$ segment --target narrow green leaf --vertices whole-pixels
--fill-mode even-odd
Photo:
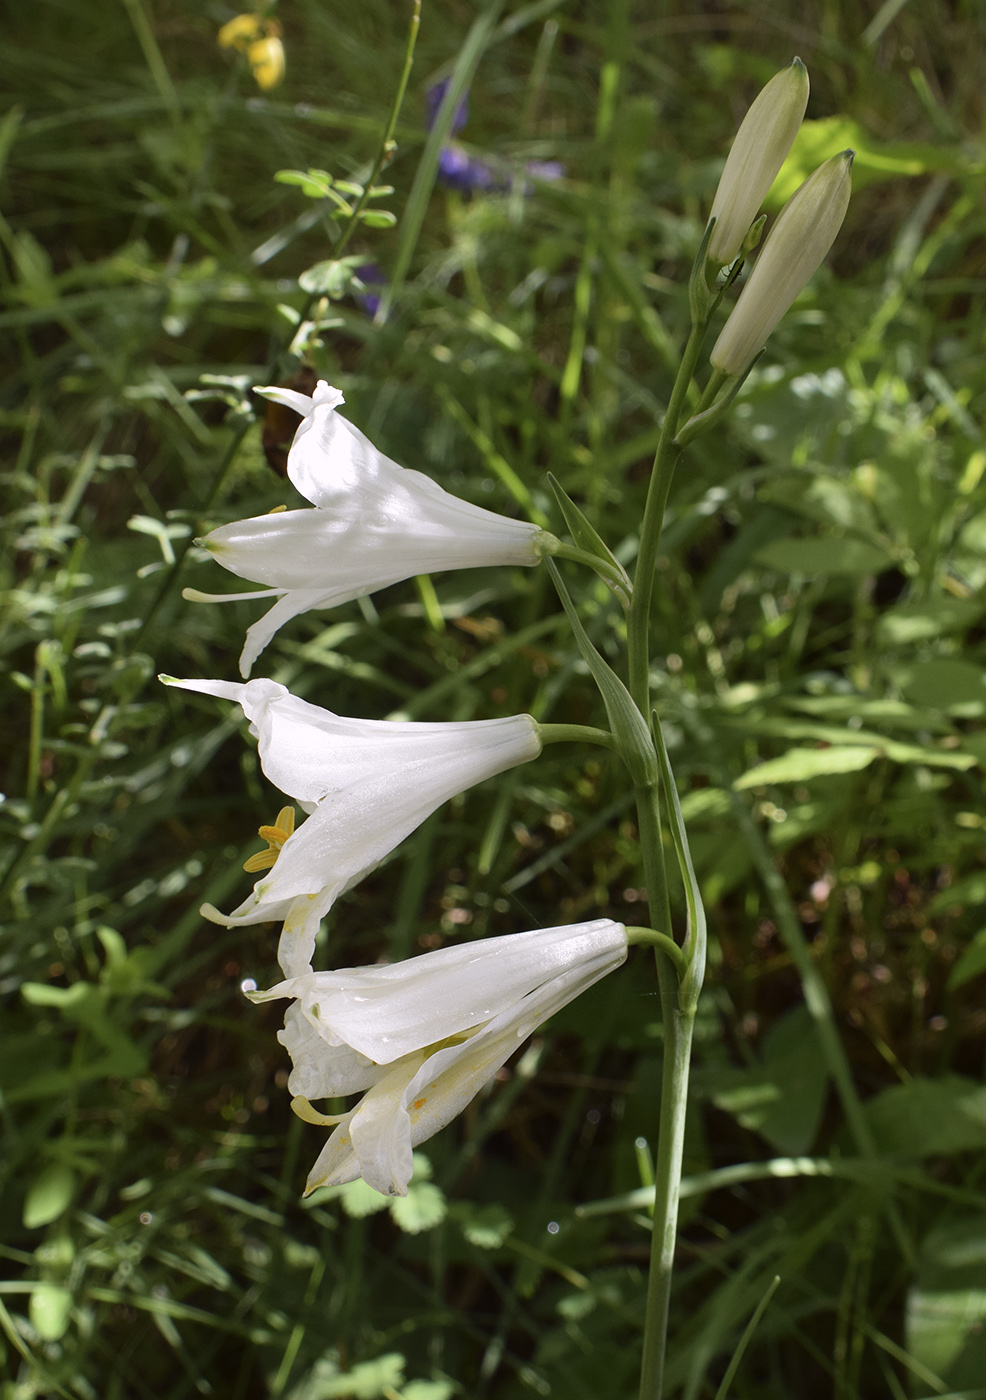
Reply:
[[[656,712],[653,717],[653,730],[668,814],[668,821],[674,843],[685,892],[687,911],[687,927],[683,951],[686,959],[687,967],[679,988],[679,1002],[683,1010],[695,1011],[704,978],[707,946],[707,927],[705,910],[691,855],[679,798],[659,719]]]
[[[546,563],[571,626],[577,644],[603,699],[618,752],[625,761],[636,786],[657,782],[658,769],[654,746],[649,730],[626,687],[591,642],[554,561],[549,557]]]

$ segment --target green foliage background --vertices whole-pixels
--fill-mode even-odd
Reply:
[[[551,470],[625,560],[632,560],[649,463],[689,312],[683,287],[730,136],[759,85],[798,51],[812,74],[809,120],[779,186],[851,143],[857,190],[834,256],[776,333],[727,427],[698,442],[679,468],[662,558],[655,676],[712,928],[713,964],[698,1035],[670,1368],[673,1394],[712,1400],[744,1326],[776,1274],[781,1280],[732,1385],[735,1397],[986,1396],[986,1088],[983,1084],[986,457],[982,66],[986,14],[977,0],[704,6],[573,0],[520,4],[428,0],[389,179],[395,229],[360,228],[347,251],[406,276],[382,325],[349,293],[334,303],[309,359],[380,448],[468,499],[560,526],[544,481]],[[265,461],[245,387],[291,374],[299,274],[332,254],[325,206],[272,177],[285,166],[365,179],[401,69],[411,6],[387,0],[282,3],[287,78],[266,96],[214,37],[234,8],[189,0],[41,1],[5,17],[0,240],[3,476],[3,709],[0,1288],[1,1396],[138,1397],[629,1397],[635,1393],[649,1228],[646,1191],[662,1042],[654,980],[644,953],[556,1019],[460,1120],[424,1147],[408,1201],[392,1205],[360,1185],[298,1199],[321,1134],[289,1115],[277,1009],[247,1005],[239,982],[276,976],[272,928],[227,932],[199,918],[203,899],[228,909],[249,887],[240,867],[280,804],[227,705],[161,690],[154,673],[229,677],[256,604],[184,604],[180,586],[228,587],[191,537],[296,497]],[[446,807],[334,909],[322,957],[337,966],[405,956],[450,940],[600,916],[646,922],[629,793],[615,760],[560,747]],[[257,668],[342,714],[438,720],[531,711],[542,720],[596,723],[601,711],[541,569],[445,575],[294,622]],[[500,190],[470,197],[422,179],[424,90],[473,66],[466,147],[498,167]],[[571,570],[594,641],[615,658],[622,617],[606,590]],[[851,1080],[833,1088],[832,1031],[851,1064]],[[563,161],[563,180],[529,181],[532,160]]]

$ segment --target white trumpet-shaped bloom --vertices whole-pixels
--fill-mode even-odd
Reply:
[[[259,743],[260,764],[269,779],[309,814],[296,831],[279,824],[262,832],[278,849],[270,870],[257,881],[250,896],[228,916],[203,905],[206,917],[230,927],[265,921],[286,921],[277,956],[287,976],[309,971],[319,922],[339,895],[353,886],[443,802],[487,778],[537,756],[541,748],[539,725],[525,714],[484,721],[429,723],[366,720],[341,717],[292,695],[283,685],[264,678],[243,683],[163,678],[172,685],[235,701],[241,706]]]
[[[531,522],[512,520],[453,496],[424,474],[402,467],[379,452],[357,428],[335,410],[344,402],[342,392],[320,380],[313,396],[273,386],[257,391],[303,415],[288,455],[287,473],[294,486],[315,508],[277,512],[220,526],[198,542],[223,566],[239,576],[271,587],[261,593],[210,595],[187,589],[184,596],[199,601],[277,596],[274,606],[248,630],[240,662],[241,675],[247,676],[256,658],[283,624],[305,611],[340,604],[418,574],[479,566],[538,563],[553,538]]]
[[[252,1001],[294,998],[280,1036],[294,1063],[288,1083],[299,1116],[334,1127],[308,1178],[306,1193],[324,1185],[340,1185],[359,1177],[384,1194],[405,1195],[412,1170],[412,1148],[436,1133],[458,1114],[537,1026],[626,959],[626,928],[606,919],[486,939],[425,954],[397,964],[307,974],[284,981],[269,991],[250,993]],[[356,1108],[332,1120],[312,1110],[308,1100],[364,1092]]]

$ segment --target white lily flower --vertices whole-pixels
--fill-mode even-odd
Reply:
[[[543,547],[555,538],[532,523],[506,518],[453,496],[422,473],[404,468],[380,453],[355,426],[335,411],[344,402],[342,393],[320,380],[313,396],[273,386],[256,391],[304,415],[288,454],[287,473],[295,488],[316,507],[274,513],[221,526],[199,541],[224,567],[243,578],[272,586],[258,593],[211,595],[187,588],[182,595],[196,602],[275,597],[279,599],[262,619],[249,628],[240,661],[240,673],[247,677],[256,658],[284,623],[305,611],[337,605],[419,574],[480,566],[539,563]]]
[[[259,743],[260,764],[268,778],[310,815],[295,832],[283,811],[275,826],[261,829],[271,849],[247,862],[247,868],[272,867],[256,884],[251,895],[228,916],[204,904],[203,915],[228,927],[285,920],[278,956],[286,976],[309,971],[318,925],[337,897],[374,869],[390,851],[446,800],[491,776],[536,757],[542,748],[539,727],[533,717],[523,714],[483,721],[432,723],[364,720],[342,717],[292,695],[284,686],[266,678],[243,682],[168,679],[165,683],[235,701],[241,706]]]
[[[627,935],[623,924],[602,920],[481,940],[420,955],[398,964],[312,973],[286,980],[268,991],[248,993],[253,1002],[295,997],[280,1036],[294,1064],[288,1084],[298,1116],[334,1127],[308,1178],[306,1194],[323,1185],[340,1185],[360,1177],[384,1195],[405,1195],[412,1170],[412,1148],[436,1133],[458,1114],[536,1027],[626,959]],[[334,1118],[316,1112],[308,1100],[367,1091],[355,1109]]]
[[[766,340],[826,256],[843,223],[851,193],[851,169],[854,153],[850,149],[823,162],[788,200],[766,240],[749,277],[711,353],[711,366],[728,376],[741,377]]]
[[[745,115],[730,149],[716,193],[710,216],[716,220],[708,250],[708,258],[717,265],[731,264],[739,254],[764,199],[789,152],[803,119],[809,95],[809,81],[806,68],[798,57],[788,67],[775,74],[758,95]]]

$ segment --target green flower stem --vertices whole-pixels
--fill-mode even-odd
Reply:
[[[615,745],[614,736],[610,731],[594,727],[573,724],[553,723],[544,724],[538,723],[538,729],[542,744],[569,741],[581,741],[598,744],[612,749]]]
[[[682,1010],[678,1005],[676,976],[669,962],[659,954],[657,961],[664,1031],[661,1104],[655,1170],[655,1195],[640,1388],[640,1400],[662,1400],[667,1327],[676,1239],[691,1050],[695,1012]]]
[[[726,375],[721,371],[714,369],[697,405],[692,412],[692,417],[697,417],[712,406],[719,391],[726,379]]]
[[[626,926],[628,945],[649,944],[660,950],[671,960],[680,979],[687,971],[687,962],[683,949],[669,936],[651,928],[638,926]]]
[[[661,1103],[655,1169],[655,1192],[652,1242],[645,1319],[640,1400],[659,1400],[662,1394],[672,1273],[676,1236],[694,1009],[683,1010],[679,1004],[679,974],[683,979],[688,973],[684,951],[678,949],[678,958],[672,957],[661,942],[655,948],[664,1033]],[[671,926],[659,809],[659,790],[656,783],[636,787],[638,822],[651,920],[666,929]]]
[[[414,52],[420,24],[421,0],[414,0],[402,72],[383,136],[370,174],[363,186],[363,192],[356,202],[342,235],[334,250],[335,256],[340,256],[358,224],[360,215],[369,198],[383,166],[394,155],[393,135],[405,94],[413,62]]]
[[[626,608],[629,604],[628,580],[623,572],[603,558],[552,536],[550,542],[550,549],[545,548],[545,553],[586,565],[595,571],[617,595]]]
[[[643,716],[649,714],[650,613],[659,547],[668,495],[680,449],[674,442],[685,400],[708,325],[701,321],[692,327],[670,397],[657,449],[646,502],[634,581],[634,593],[628,615],[628,651],[630,691]]]

